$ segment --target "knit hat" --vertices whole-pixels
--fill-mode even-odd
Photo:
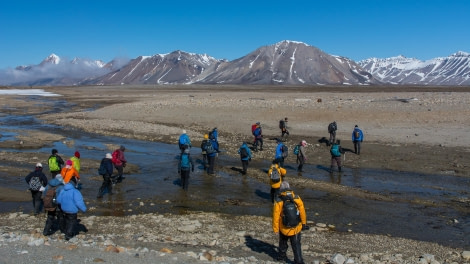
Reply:
[[[355,127],[358,127],[358,125],[355,125]]]
[[[112,159],[112,157],[111,153],[106,153],[105,158]]]
[[[58,150],[56,149],[52,149],[51,153],[52,151],[52,154],[54,154],[58,153]]]
[[[57,174],[55,177],[55,180],[56,178],[59,182],[63,183],[63,178],[61,174]]]
[[[186,134],[186,130],[184,128],[182,131],[183,134]]]
[[[75,151],[74,156],[78,158],[80,158],[80,155],[79,151]]]
[[[260,125],[260,122],[256,122],[257,125]]]
[[[70,165],[70,166],[74,163],[70,160],[67,160],[66,163],[66,165]]]
[[[42,168],[43,167],[41,163],[38,162],[36,165],[36,167]]]
[[[304,140],[302,140],[301,143],[304,147],[305,146],[307,145],[307,142]]]
[[[287,181],[283,181],[281,184],[280,189],[281,192],[287,190],[291,189],[290,188],[290,186],[288,182]]]
[[[207,139],[209,138],[209,135],[208,134],[204,134],[204,139],[208,140]]]
[[[125,146],[121,145],[120,148],[120,150],[125,151],[126,150]]]

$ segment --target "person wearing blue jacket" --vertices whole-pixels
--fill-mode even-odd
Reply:
[[[242,173],[244,176],[247,172],[248,164],[250,160],[251,162],[252,155],[250,150],[246,142],[243,142],[238,151],[238,154],[240,154],[240,156],[242,164]]]
[[[81,212],[86,212],[87,208],[84,202],[83,197],[79,190],[75,188],[74,184],[70,182],[65,185],[63,189],[60,193],[57,198],[57,202],[60,204],[61,208],[64,213],[65,223],[65,239],[68,240],[75,236],[75,231],[77,224],[77,216],[78,210],[83,211]]]
[[[280,167],[284,167],[284,163],[285,155],[287,153],[284,153],[283,148],[284,145],[280,139],[276,139],[278,144],[276,148],[275,157],[274,161],[280,165]]]
[[[210,174],[214,174],[215,159],[218,154],[219,150],[219,146],[218,142],[214,139],[209,139],[210,144],[211,142],[212,148],[210,149],[206,149],[207,156],[208,160],[208,166],[207,173]]]
[[[363,137],[364,139],[363,133],[361,129],[359,129],[358,125],[355,125],[355,127],[352,133],[352,140],[354,145],[355,153],[356,154],[360,155],[361,145],[362,141],[363,143]]]
[[[47,218],[43,232],[43,235],[46,236],[53,234],[54,230],[52,228],[57,217],[59,224],[59,228],[61,232],[65,233],[65,223],[64,219],[63,214],[59,206],[54,205],[51,200],[51,205],[45,202],[44,206],[47,213]],[[49,190],[52,188],[55,188],[55,197],[57,197],[63,189],[64,187],[63,179],[61,174],[57,174],[55,178],[51,179],[45,189],[42,195],[43,200],[45,200]]]

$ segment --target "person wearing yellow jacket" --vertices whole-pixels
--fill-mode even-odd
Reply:
[[[288,248],[287,241],[290,240],[290,241],[294,256],[294,263],[298,264],[303,263],[301,248],[301,231],[308,228],[306,225],[306,214],[303,202],[299,196],[294,194],[286,180],[281,185],[280,195],[276,199],[273,208],[272,227],[275,234],[279,233],[279,254],[277,259],[280,261],[287,261],[287,257],[286,253]],[[290,203],[292,200],[295,205],[293,214],[289,214],[288,206],[284,207],[284,203]]]
[[[268,171],[268,177],[270,178],[271,192],[271,200],[274,204],[274,200],[279,194],[280,187],[284,177],[286,173],[285,169],[279,166],[276,160],[274,160],[269,170]],[[274,181],[272,175],[273,171],[274,169],[278,173],[279,179]]]

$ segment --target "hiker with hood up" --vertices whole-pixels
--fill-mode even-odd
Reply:
[[[59,203],[64,214],[65,222],[65,239],[69,240],[77,234],[77,223],[78,225],[77,217],[78,211],[86,212],[87,208],[84,202],[83,197],[80,191],[70,182],[66,183],[63,189],[57,197],[57,202]]]
[[[35,170],[28,174],[25,178],[26,183],[29,185],[29,189],[31,192],[33,204],[34,211],[34,215],[38,215],[42,212],[41,211],[43,205],[43,201],[41,197],[42,196],[42,192],[44,188],[48,183],[47,177],[45,175],[42,171],[43,168],[41,163],[37,163],[35,167]]]
[[[303,202],[299,196],[294,194],[294,191],[291,190],[288,182],[284,181],[281,185],[280,195],[276,197],[273,207],[272,227],[275,234],[279,234],[279,250],[277,260],[285,262],[287,261],[287,252],[288,246],[287,242],[289,239],[294,256],[294,263],[304,263],[302,256],[301,245],[301,231],[309,229],[306,224],[307,223],[306,214]]]
[[[56,199],[64,187],[63,179],[61,174],[57,174],[55,178],[49,181],[43,193],[44,208],[47,213],[47,218],[43,232],[43,236],[48,236],[54,233],[54,229],[53,227],[55,222],[57,218],[60,231],[65,233],[65,223],[62,211],[58,205]]]
[[[240,154],[240,156],[242,164],[242,173],[244,176],[247,172],[248,165],[251,160],[252,156],[251,152],[246,142],[243,142],[238,151],[238,154]]]
[[[80,179],[80,177],[76,169],[72,166],[73,164],[74,163],[70,160],[67,160],[66,162],[66,166],[63,168],[62,169],[60,173],[62,176],[65,184],[71,181],[72,181],[76,187]]]

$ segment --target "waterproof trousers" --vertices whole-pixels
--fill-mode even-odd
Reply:
[[[181,186],[184,191],[187,191],[188,189],[190,173],[189,167],[188,169],[184,169],[182,168],[180,173],[181,175]]]
[[[355,154],[356,154],[360,155],[361,145],[361,141],[354,140],[356,141],[352,142],[354,143]]]
[[[40,214],[42,209],[43,203],[43,201],[41,197],[42,196],[42,192],[38,191],[35,191],[31,190],[32,199],[34,211],[35,216],[36,215]]]
[[[280,192],[280,188],[271,188],[271,193],[270,191],[271,196],[271,200],[273,204],[275,199],[278,195],[279,197]]]
[[[287,260],[287,256],[286,254],[288,247],[287,241],[290,240],[290,242],[294,256],[294,263],[299,264],[303,264],[304,262],[303,261],[301,249],[301,234],[300,232],[292,236],[286,236],[280,232],[279,233],[279,255],[278,259],[281,260]]]
[[[65,223],[62,211],[61,212],[60,208],[56,208],[56,210],[52,211],[47,211],[47,217],[43,233],[46,236],[54,233],[57,229],[56,225],[58,225],[59,230],[63,233],[65,233]]]
[[[249,161],[247,160],[241,160],[242,164],[242,173],[244,176],[247,172],[248,165]]]
[[[106,190],[110,194],[112,194],[112,184],[111,177],[109,174],[105,174],[104,176],[103,174],[103,182],[100,188],[99,187],[98,198],[104,197],[103,196]]]
[[[64,213],[65,223],[65,239],[68,240],[75,236],[76,234],[77,218],[77,213]]]
[[[210,174],[214,174],[215,158],[215,156],[212,156],[208,155],[208,163],[209,163],[207,171]]]

